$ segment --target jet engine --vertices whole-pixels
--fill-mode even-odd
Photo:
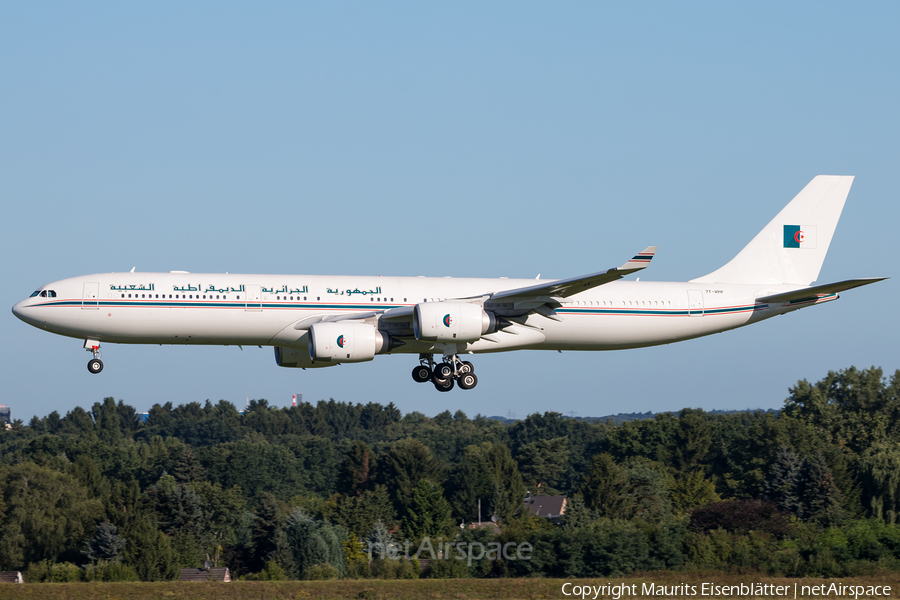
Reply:
[[[419,303],[414,307],[413,322],[414,335],[417,340],[431,342],[475,342],[483,335],[497,330],[498,325],[496,317],[492,314],[484,311],[482,307],[475,304],[456,302],[437,302],[433,303]]]
[[[344,363],[361,362],[373,360],[376,354],[387,352],[398,345],[389,335],[379,332],[375,327],[364,322],[346,322],[318,323],[311,325],[309,329],[309,356],[311,360],[338,363]]]

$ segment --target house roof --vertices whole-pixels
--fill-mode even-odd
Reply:
[[[566,496],[532,496],[524,500],[524,506],[531,514],[541,517],[561,517],[565,513],[566,500]]]
[[[220,568],[213,567],[208,569],[198,569],[182,568],[178,581],[211,581],[230,582],[231,580],[229,569],[224,567]]]

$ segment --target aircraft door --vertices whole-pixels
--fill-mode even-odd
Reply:
[[[83,292],[82,309],[90,309],[97,310],[99,307],[99,282],[91,282],[89,283],[84,283],[83,288]]]
[[[262,311],[261,298],[261,289],[260,285],[254,284],[248,284],[246,287],[246,303],[245,310],[250,311]]]
[[[703,316],[704,314],[703,292],[700,290],[688,290],[689,308],[689,316],[696,317]]]

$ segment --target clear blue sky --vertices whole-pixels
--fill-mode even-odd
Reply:
[[[46,334],[15,319],[8,308],[43,283],[71,276],[108,271],[162,271],[542,277],[569,277],[615,266],[648,244],[661,247],[642,280],[677,281],[704,275],[728,261],[816,174],[857,175],[819,281],[895,275],[900,153],[900,3],[790,3],[272,2],[16,3],[0,6],[0,242],[2,250],[0,397],[19,419],[90,405],[110,395],[146,411],[153,403],[264,398],[284,406],[297,391],[308,401],[394,402],[405,412],[522,415],[550,410],[587,416],[622,412],[781,406],[791,384],[853,365],[898,369],[898,278],[844,294],[841,300],[737,331],[665,347],[610,353],[513,353],[476,357],[479,388],[442,394],[410,380],[414,357],[380,357],[371,363],[307,371],[276,368],[272,349],[105,345],[103,374],[89,375],[80,341]]]

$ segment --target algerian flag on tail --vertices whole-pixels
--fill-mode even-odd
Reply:
[[[731,261],[716,271],[693,281],[699,283],[720,283],[777,285],[788,284],[807,286],[817,279],[853,180],[852,176],[821,176],[816,177]]]
[[[811,249],[816,249],[816,225],[784,225],[783,237],[784,243],[784,248]]]

